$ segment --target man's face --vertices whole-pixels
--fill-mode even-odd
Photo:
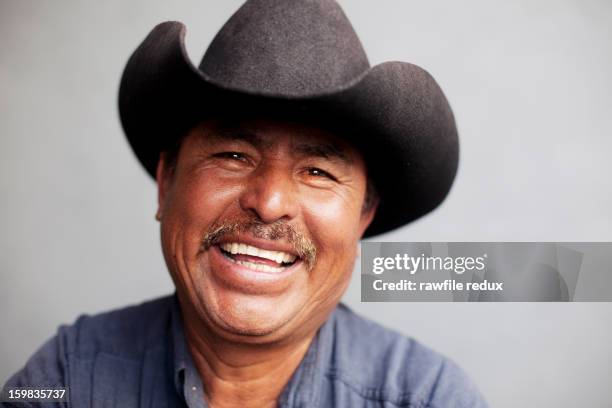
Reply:
[[[256,120],[230,125],[215,121],[207,121],[194,128],[182,142],[174,168],[170,168],[163,155],[157,171],[163,252],[182,304],[208,328],[222,337],[254,341],[272,341],[309,333],[324,321],[347,287],[356,257],[358,241],[374,216],[375,208],[363,209],[366,186],[366,171],[362,157],[354,148],[326,131],[302,124]]]

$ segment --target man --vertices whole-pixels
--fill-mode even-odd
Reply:
[[[457,135],[450,107],[434,79],[418,67],[405,63],[385,63],[371,69],[355,32],[337,4],[330,0],[249,0],[220,30],[197,69],[187,58],[183,46],[184,26],[171,21],[157,26],[130,58],[122,79],[119,104],[123,127],[136,155],[158,184],[158,213],[164,257],[177,290],[175,295],[113,312],[79,318],[73,326],[65,326],[8,382],[7,387],[68,387],[71,406],[312,407],[404,406],[409,407],[481,407],[486,405],[462,372],[451,362],[410,339],[365,320],[338,303],[349,282],[361,238],[397,228],[432,210],[444,199],[454,179],[457,163]]]

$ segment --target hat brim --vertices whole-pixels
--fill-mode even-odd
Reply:
[[[430,212],[444,200],[452,185],[457,170],[459,149],[455,121],[447,100],[434,78],[419,66],[403,62],[386,62],[373,67],[354,82],[322,94],[297,96],[259,93],[225,87],[196,68],[187,55],[184,44],[185,26],[178,22],[167,22],[156,26],[130,58],[124,71],[119,91],[119,113],[125,133],[134,152],[148,173],[154,177],[160,153],[203,119],[233,112],[279,112],[311,119],[337,130],[339,135],[357,146],[363,154],[369,175],[374,182],[380,201],[376,216],[364,234],[364,238],[393,230]]]

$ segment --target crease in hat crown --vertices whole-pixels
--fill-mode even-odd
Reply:
[[[325,93],[331,89],[340,89],[356,81],[368,72],[370,65],[359,38],[339,5],[333,0],[249,0],[227,21],[210,44],[199,66],[200,71],[216,83],[224,87],[259,94],[301,96]]]

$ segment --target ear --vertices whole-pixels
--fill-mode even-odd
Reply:
[[[156,170],[156,178],[158,190],[158,208],[156,214],[156,218],[159,222],[162,219],[164,203],[170,186],[171,178],[171,171],[167,167],[166,153],[162,152],[159,158]]]
[[[362,237],[365,231],[369,226],[373,220],[377,210],[379,202],[378,198],[368,209],[362,212],[359,225],[359,236]]]

